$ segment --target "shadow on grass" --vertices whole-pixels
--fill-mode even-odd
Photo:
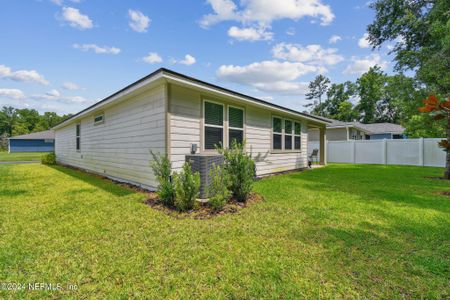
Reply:
[[[27,190],[18,190],[2,189],[0,192],[0,196],[15,197],[23,195],[27,193]]]
[[[290,175],[292,179],[300,179],[311,183],[302,185],[302,187],[313,191],[337,192],[346,193],[356,196],[362,201],[383,205],[383,201],[388,201],[403,205],[426,209],[431,209],[445,213],[450,213],[450,201],[444,196],[436,194],[436,191],[450,190],[450,185],[446,182],[435,181],[430,183],[423,175],[423,168],[421,171],[419,168],[374,166],[361,165],[351,166],[339,165],[335,168],[322,168],[306,174],[296,174]]]
[[[60,166],[48,166],[51,168],[66,175],[70,176],[78,180],[80,180],[86,183],[116,196],[127,196],[136,192],[129,189],[119,185],[109,179],[101,177],[97,175],[88,173],[80,170],[72,169],[64,166]],[[86,189],[81,189],[77,192],[86,192]],[[94,192],[93,190],[89,192]]]

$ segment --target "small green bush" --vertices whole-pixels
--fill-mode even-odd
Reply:
[[[207,194],[209,199],[208,202],[211,207],[215,211],[220,211],[228,201],[231,197],[231,192],[228,188],[230,184],[229,176],[225,170],[223,166],[216,166],[214,165],[210,172],[211,181],[207,189]]]
[[[173,206],[175,198],[175,188],[172,179],[172,169],[170,161],[168,157],[153,153],[154,152],[150,151],[153,159],[150,164],[159,185],[157,191],[159,197],[164,205],[169,206]]]
[[[181,173],[175,174],[175,192],[176,190],[175,205],[179,211],[186,211],[191,209],[194,207],[195,201],[199,193],[200,185],[200,175],[198,172],[194,173],[192,172],[191,165],[187,162],[183,165]]]
[[[43,155],[41,159],[41,163],[47,165],[55,165],[56,163],[56,156],[54,152]]]
[[[252,190],[255,176],[255,164],[251,154],[247,153],[245,150],[245,142],[241,144],[233,140],[231,147],[227,149],[222,148],[218,148],[218,150],[224,157],[224,168],[230,179],[230,183],[229,188],[237,201],[244,202]]]

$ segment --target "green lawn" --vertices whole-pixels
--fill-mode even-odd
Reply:
[[[0,282],[38,283],[75,284],[79,288],[75,291],[0,291],[0,298],[56,298],[64,296],[76,298],[186,298],[235,299],[250,298],[289,299],[320,298],[324,299],[345,298],[397,299],[402,298],[449,298],[450,270],[450,198],[439,195],[439,191],[450,190],[450,183],[424,177],[441,175],[442,169],[435,168],[335,165],[306,172],[271,177],[257,182],[256,189],[267,199],[235,214],[224,215],[207,220],[177,219],[143,204],[144,196],[95,177],[61,167],[50,167],[42,165],[0,165]]]
[[[0,162],[5,161],[40,161],[42,156],[46,154],[47,153],[39,152],[28,152],[10,153],[2,151],[0,151]]]

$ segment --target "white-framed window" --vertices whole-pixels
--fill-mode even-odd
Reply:
[[[301,148],[301,123],[298,122],[294,122],[294,150],[300,150]]]
[[[285,119],[284,122],[284,149],[287,150],[292,150],[293,148],[292,139],[293,141],[293,134],[292,136],[293,130],[293,121],[291,120]]]
[[[203,108],[204,116],[204,150],[215,150],[216,146],[223,145],[224,137],[224,105],[219,103],[213,102],[205,99],[204,104],[204,110]]]
[[[282,128],[283,122],[282,118],[277,117],[273,117],[272,120],[272,149],[275,150],[282,150],[283,148],[282,146],[283,132]]]
[[[301,123],[290,119],[286,119],[276,116],[272,116],[272,150],[277,151],[292,151],[301,150]]]
[[[94,117],[94,125],[96,125],[104,123],[104,113],[96,115]]]
[[[235,142],[242,144],[244,140],[244,110],[240,108],[232,106],[228,106],[228,143],[231,147],[233,139],[237,141]]]
[[[79,151],[81,150],[81,124],[76,124],[76,150]]]

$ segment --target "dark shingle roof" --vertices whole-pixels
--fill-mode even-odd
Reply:
[[[17,139],[32,140],[36,140],[47,139],[45,140],[55,139],[55,135],[53,130],[46,130],[48,131],[44,131],[27,134],[18,136],[11,137],[10,139]]]
[[[380,123],[366,124],[358,123],[357,127],[359,127],[371,133],[371,134],[392,133],[397,134],[401,134],[404,132],[405,128],[400,125],[391,123]]]
[[[366,132],[369,134],[380,134],[384,133],[403,134],[405,128],[400,125],[391,123],[379,123],[365,124],[358,122],[345,122],[328,118],[322,117],[320,118],[327,120],[331,123],[327,124],[327,128],[345,127],[347,126],[356,128]]]

